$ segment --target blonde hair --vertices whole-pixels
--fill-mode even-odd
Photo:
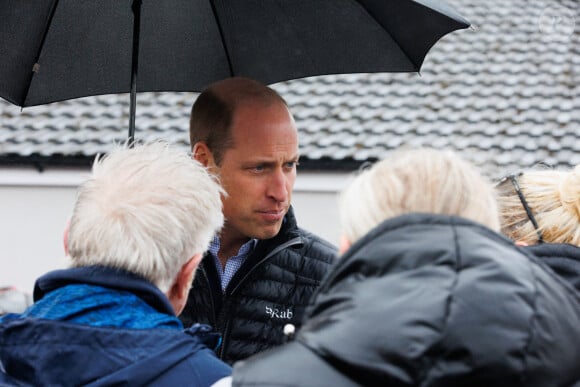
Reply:
[[[68,249],[72,266],[102,265],[126,270],[144,277],[165,292],[169,290],[182,266],[193,256],[206,250],[213,235],[221,228],[223,221],[221,198],[222,190],[218,183],[205,168],[186,153],[163,142],[156,142],[131,148],[123,147],[116,148],[104,158],[98,158],[94,163],[91,176],[80,188],[70,223],[68,238]]]
[[[572,170],[530,170],[516,177],[521,193],[538,225],[537,231],[529,218],[513,184],[508,180],[497,185],[498,198],[500,209],[500,217],[502,224],[502,232],[512,240],[522,241],[528,244],[534,244],[538,242],[538,232],[542,235],[543,241],[551,243],[567,243],[580,246],[580,164]]]
[[[499,219],[493,187],[473,166],[452,152],[432,149],[414,149],[395,152],[383,160],[378,162],[369,169],[362,171],[341,194],[339,200],[339,208],[343,234],[352,244],[384,220],[409,213],[428,213],[460,216],[482,224],[499,232]]]

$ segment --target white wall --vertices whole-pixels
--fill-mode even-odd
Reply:
[[[63,266],[64,260],[62,241],[63,228],[72,210],[78,185],[87,176],[87,172],[63,171],[52,171],[41,173],[32,170],[0,169],[0,285],[13,285],[23,290],[31,292],[35,279],[46,272]],[[301,172],[298,177],[293,197],[293,201],[299,225],[337,244],[339,237],[336,192],[344,183],[348,176],[344,174],[324,174]]]

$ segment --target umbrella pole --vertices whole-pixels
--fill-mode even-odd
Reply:
[[[132,9],[134,16],[132,51],[131,83],[130,94],[130,117],[128,139],[128,144],[131,149],[134,145],[134,141],[136,108],[137,81],[139,49],[140,31],[141,8],[142,0],[134,0],[132,4]]]

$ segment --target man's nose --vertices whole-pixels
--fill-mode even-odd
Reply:
[[[272,198],[278,202],[284,202],[288,200],[288,177],[282,170],[277,170],[272,174],[271,179],[269,179],[267,190],[267,195]]]

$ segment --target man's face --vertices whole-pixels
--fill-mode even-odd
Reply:
[[[293,187],[296,179],[296,168],[298,160],[298,147],[297,130],[293,119],[286,106],[280,103],[266,105],[254,103],[246,103],[239,106],[234,114],[232,125],[232,133],[233,147],[224,151],[221,166],[212,165],[212,169],[220,178],[221,183],[228,194],[223,201],[226,222],[222,235],[231,238],[248,238],[267,239],[276,236],[281,227],[283,219],[290,206]]]

